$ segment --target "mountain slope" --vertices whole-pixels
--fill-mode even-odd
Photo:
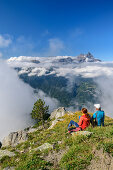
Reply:
[[[66,107],[73,106],[78,109],[80,109],[82,105],[87,105],[89,106],[97,101],[99,102],[99,99],[97,100],[96,94],[100,92],[97,88],[97,84],[94,82],[93,77],[84,77],[85,75],[83,74],[87,74],[87,69],[87,65],[83,65],[86,64],[91,65],[88,63],[100,63],[100,60],[94,58],[92,54],[88,53],[89,54],[82,54],[78,56],[74,57],[70,56],[66,56],[46,57],[24,57],[26,56],[14,57],[11,58],[6,62],[18,72],[18,76],[26,83],[28,83],[31,87],[35,89],[35,93],[37,92],[38,94],[38,90],[42,90],[45,94],[52,98],[54,98],[58,100],[59,104],[59,106],[64,106]],[[84,71],[84,67],[86,70],[86,71]],[[91,71],[90,72],[92,75]]]
[[[77,135],[73,136],[67,133],[67,126],[70,120],[73,120],[78,121],[78,116],[81,115],[81,112],[77,112],[73,114],[67,114],[63,117],[62,118],[63,120],[58,122],[51,130],[47,128],[51,125],[51,121],[46,124],[46,130],[42,129],[36,131],[36,132],[29,134],[29,139],[25,142],[16,146],[17,147],[8,147],[8,150],[15,152],[15,156],[11,158],[7,157],[2,158],[0,165],[2,168],[5,167],[9,166],[9,167],[13,166],[17,169],[79,169],[77,170],[84,169],[91,169],[89,166],[91,162],[91,166],[92,165],[92,161],[99,158],[98,157],[100,155],[96,154],[101,152],[101,155],[103,155],[107,156],[106,153],[109,153],[109,160],[111,161],[112,159],[111,154],[113,157],[113,119],[112,119],[108,117],[105,118],[105,127],[97,127],[93,128],[91,127],[87,128],[87,131],[93,132],[92,136],[88,137],[87,136]],[[53,149],[48,149],[40,151],[35,149],[45,143],[49,143],[49,144],[53,145]],[[110,162],[109,164],[103,162],[103,163],[106,167],[107,168],[104,170],[107,170],[110,166],[113,167]],[[98,163],[97,161],[97,165],[98,167]],[[102,167],[102,162],[101,164]]]

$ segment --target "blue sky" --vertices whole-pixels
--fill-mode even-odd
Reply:
[[[22,55],[31,56],[47,56],[66,55],[70,55],[75,56],[81,53],[85,53],[90,52],[97,58],[108,61],[113,59],[113,0],[0,0],[0,55],[4,58],[8,58],[12,56],[18,56]]]

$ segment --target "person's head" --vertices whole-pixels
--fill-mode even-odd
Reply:
[[[83,114],[87,114],[88,112],[89,111],[85,108],[81,108],[83,109],[81,110]]]
[[[100,104],[94,104],[94,105],[96,109],[97,110],[101,110],[101,108]]]

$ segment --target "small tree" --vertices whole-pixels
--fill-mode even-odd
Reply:
[[[38,121],[42,121],[42,124],[44,128],[44,120],[47,118],[49,110],[49,106],[45,106],[45,102],[43,100],[39,99],[34,103],[33,109],[31,114],[32,118]]]

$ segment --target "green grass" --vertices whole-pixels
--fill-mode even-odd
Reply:
[[[81,112],[78,112],[73,115],[65,115],[63,118],[65,119],[61,122],[58,122],[54,127],[53,129],[47,130],[49,129],[43,130],[37,130],[36,132],[29,134],[29,136],[28,141],[25,142],[20,144],[15,147],[8,147],[8,150],[15,152],[15,156],[11,158],[7,157],[3,157],[0,163],[0,166],[3,168],[9,166],[15,166],[15,168],[19,170],[24,169],[54,169],[54,165],[49,162],[44,161],[44,157],[48,155],[51,150],[52,149],[48,149],[42,152],[38,151],[33,151],[33,149],[45,143],[49,143],[55,145],[54,151],[58,152],[62,150],[64,150],[67,152],[63,156],[58,165],[58,169],[60,169],[73,170],[71,169],[78,170],[85,169],[90,163],[90,162],[93,157],[92,152],[94,148],[97,149],[103,148],[104,152],[108,152],[109,153],[113,156],[113,119],[106,117],[105,122],[105,126],[103,127],[97,127],[93,128],[90,126],[87,130],[93,133],[91,137],[78,136],[78,135],[73,137],[73,136],[67,133],[67,126],[70,121],[70,120],[74,120],[78,123],[78,116],[81,115]],[[59,141],[61,141],[60,143],[59,145]]]

